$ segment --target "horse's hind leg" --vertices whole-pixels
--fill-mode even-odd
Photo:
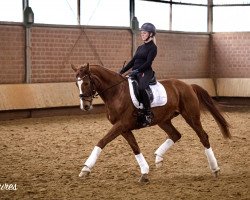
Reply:
[[[126,131],[128,132],[123,132],[122,135],[126,140],[132,149],[134,153],[136,159],[140,167],[141,173],[142,174],[139,180],[139,182],[148,182],[149,180],[147,174],[148,176],[149,170],[149,166],[144,157],[142,153],[140,153],[140,150],[137,142],[132,132],[130,131]]]
[[[200,121],[200,114],[194,115],[183,114],[182,116],[183,116],[187,123],[191,126],[198,136],[201,142],[205,148],[205,153],[211,170],[213,174],[217,177],[218,173],[220,170],[220,168],[218,166],[217,161],[214,155],[212,148],[210,147],[209,138],[207,134],[204,130]],[[194,117],[191,117],[192,116]]]
[[[158,124],[160,128],[164,130],[168,135],[169,137],[155,152],[155,157],[156,155],[155,161],[156,167],[158,167],[162,166],[163,161],[163,157],[167,150],[176,142],[181,138],[181,135],[172,124],[170,120],[169,121],[162,123]]]

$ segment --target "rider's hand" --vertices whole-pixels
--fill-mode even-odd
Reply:
[[[139,72],[139,70],[137,69],[135,70],[133,70],[130,75],[131,77],[135,77]]]

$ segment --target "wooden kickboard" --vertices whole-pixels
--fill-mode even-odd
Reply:
[[[75,106],[79,105],[79,91],[74,83],[66,82],[68,83],[50,83],[28,84],[4,84],[0,85],[0,110],[6,110],[27,109],[47,108],[52,107],[60,107]],[[102,100],[99,98],[94,99],[94,104],[102,104]]]

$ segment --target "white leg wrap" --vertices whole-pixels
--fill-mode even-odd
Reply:
[[[163,159],[163,157],[167,150],[174,144],[173,140],[169,139],[167,139],[155,152],[156,157],[155,162],[156,163],[158,163],[162,161]]]
[[[135,155],[135,157],[139,165],[141,170],[141,174],[148,174],[149,172],[149,166],[144,157],[142,154],[143,153],[139,153],[141,154]]]
[[[209,149],[205,149],[205,153],[207,157],[210,168],[212,171],[213,172],[215,172],[219,170],[220,168],[218,166],[217,161],[215,157],[211,147]]]
[[[96,146],[95,146],[92,152],[89,157],[84,164],[85,165],[90,169],[94,166],[102,150],[100,147]]]

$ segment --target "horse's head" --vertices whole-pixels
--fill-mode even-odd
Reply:
[[[80,93],[79,98],[80,96],[80,108],[83,110],[87,111],[92,109],[92,103],[94,96],[96,92],[94,83],[92,78],[91,75],[89,67],[89,63],[88,63],[78,67],[78,68],[73,65],[71,65],[72,69],[76,72],[76,84],[78,88]]]

